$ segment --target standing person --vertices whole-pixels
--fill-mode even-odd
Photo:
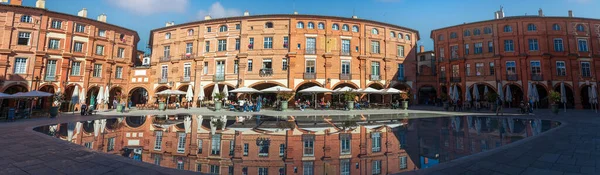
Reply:
[[[256,100],[256,112],[260,112],[260,110],[262,106],[262,99],[260,95],[259,95]]]
[[[115,109],[116,109],[116,107],[118,104],[118,102],[116,98],[114,99],[113,100],[113,104],[112,108]]]
[[[497,97],[496,102],[496,115],[503,115],[502,109],[503,105],[502,99],[499,97]]]
[[[83,115],[81,116],[85,115],[85,114],[87,110],[87,105],[84,103],[82,103],[80,109],[80,115]]]
[[[533,115],[533,110],[534,102],[532,98],[529,99],[528,107],[529,115]]]

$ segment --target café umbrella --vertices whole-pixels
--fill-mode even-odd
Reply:
[[[104,90],[104,94],[103,98],[104,96],[104,101],[105,103],[109,103],[109,96],[110,96],[109,92],[109,88],[107,85]]]
[[[501,82],[498,82],[497,86],[498,94],[500,98],[504,97],[504,92],[503,94],[502,86]]]
[[[259,93],[261,92],[253,88],[247,87],[243,86],[245,87],[241,87],[230,91],[231,93],[235,93],[250,94],[250,95],[255,93]],[[251,100],[251,95],[250,98]]]
[[[479,91],[478,88],[477,84],[474,84],[473,87],[473,94],[475,101],[479,101],[480,99]]]
[[[405,92],[394,88],[386,88],[388,89],[384,89],[380,90],[380,92],[382,95],[386,95],[386,94],[390,95],[403,93]],[[385,98],[381,99],[383,100],[385,100]],[[382,101],[384,102],[386,101]]]
[[[199,101],[200,99],[200,107],[202,103],[202,100],[204,100],[205,94],[204,90],[203,85],[200,85],[199,93],[198,98]]]
[[[564,111],[565,113],[566,111],[566,104],[567,100],[565,86],[564,87],[564,82],[561,82],[560,90],[561,92],[561,103],[563,103]]]
[[[96,97],[96,100],[98,101],[96,101],[98,105],[102,104],[104,99],[104,87],[102,86],[100,86],[100,88]],[[98,109],[96,106],[95,109]]]
[[[226,85],[225,84],[222,92],[224,95],[223,100],[224,100],[228,99],[229,93],[228,86]]]
[[[311,87],[298,91],[300,93],[306,93],[311,94],[315,96],[314,101],[315,107],[316,109],[317,103],[316,94],[323,93],[332,92],[331,90],[318,86],[315,86]]]
[[[366,97],[368,97],[368,101],[370,104],[370,94],[379,94],[382,92],[378,90],[370,87],[368,87],[364,89],[359,91],[361,93],[369,95]]]
[[[192,85],[189,85],[187,90],[185,98],[186,98],[188,106],[189,108],[189,103],[190,105],[193,99],[193,92],[192,88],[193,89]]]
[[[291,92],[294,90],[285,87],[279,86],[276,86],[268,88],[261,90],[260,91],[260,92],[265,93],[272,93],[287,92]]]

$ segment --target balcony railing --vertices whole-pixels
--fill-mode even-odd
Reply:
[[[181,77],[181,82],[190,82],[191,81],[191,77],[189,77],[183,76],[185,77]]]
[[[380,75],[370,75],[370,80],[372,81],[376,81],[381,80],[380,77]]]
[[[313,55],[316,54],[316,49],[314,48],[306,48],[305,53],[305,54],[309,54]]]
[[[454,83],[461,82],[461,77],[451,77],[451,80],[450,81]]]
[[[272,76],[273,72],[273,69],[271,68],[262,68],[264,69],[260,69],[259,75],[263,77],[266,76]]]
[[[164,84],[168,83],[168,78],[166,77],[161,77],[163,78],[158,78],[158,83],[160,84]]]
[[[351,80],[352,79],[351,74],[347,73],[342,73],[338,76],[340,76],[339,79],[342,80]]]
[[[316,79],[316,73],[304,73],[304,79]]]
[[[447,78],[445,77],[440,77],[439,80],[440,83],[444,83],[447,82]]]
[[[195,58],[195,54],[193,53],[183,53],[185,54],[181,54],[181,59],[184,60],[189,59],[193,59]]]
[[[518,79],[518,75],[516,74],[507,74],[506,76],[508,81],[517,81]]]
[[[159,57],[159,62],[169,62],[171,60],[171,56],[163,56]]]
[[[350,50],[340,50],[340,55],[345,56],[349,56],[350,54]]]
[[[542,74],[531,74],[531,80],[534,81],[543,81],[543,77]]]
[[[216,74],[214,75],[213,76],[213,82],[221,82],[225,80],[225,75],[223,74]]]
[[[407,81],[405,76],[397,76],[397,81],[403,82]]]
[[[58,81],[58,77],[56,76],[45,76],[44,79],[44,81],[49,82],[53,82]]]

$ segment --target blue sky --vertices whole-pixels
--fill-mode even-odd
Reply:
[[[252,14],[272,14],[291,13],[295,10],[302,14],[314,14],[349,17],[354,14],[361,18],[375,20],[411,28],[419,30],[421,39],[418,44],[425,46],[430,51],[433,43],[429,36],[431,30],[448,26],[477,21],[492,19],[494,11],[499,10],[500,4],[504,6],[506,16],[527,15],[536,15],[539,8],[542,8],[546,16],[566,16],[569,9],[573,10],[576,17],[600,18],[596,8],[600,6],[600,0],[222,0],[218,1],[212,0],[47,0],[46,5],[49,10],[72,14],[76,14],[81,8],[88,8],[88,18],[95,18],[102,13],[107,14],[107,22],[135,30],[142,37],[137,49],[145,50],[150,30],[164,26],[165,22],[172,21],[178,24],[202,19],[205,14],[210,14],[214,17],[237,16],[247,10]],[[35,6],[35,0],[24,0],[24,5]]]

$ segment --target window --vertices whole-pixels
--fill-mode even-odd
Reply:
[[[248,63],[247,67],[248,67],[247,71],[250,72],[252,71],[253,67],[253,63],[252,59],[249,59],[247,65]]]
[[[298,22],[296,27],[301,29],[304,28],[304,23],[302,22]]]
[[[212,136],[211,143],[211,154],[214,155],[220,155],[221,145],[221,134],[215,134]]]
[[[208,62],[204,62],[203,71],[203,75],[204,75],[208,74],[208,65],[209,67]]]
[[[314,154],[314,135],[306,135],[304,136],[303,137],[303,155],[306,156],[313,156]]]
[[[553,24],[552,29],[555,31],[560,31],[561,29],[560,25],[558,24]]]
[[[411,40],[411,36],[408,34],[405,35],[405,40]]]
[[[440,59],[443,59],[445,57],[444,48],[442,47],[439,48],[439,53]]]
[[[287,70],[288,68],[288,62],[287,58],[283,58],[282,61],[282,70]]]
[[[305,54],[315,54],[316,52],[316,38],[306,38],[306,46],[305,50],[306,48]]]
[[[380,47],[379,43],[380,45],[379,41],[371,41],[371,53],[379,54],[380,52]]]
[[[15,63],[14,74],[26,74],[27,62],[27,58],[15,58]]]
[[[212,27],[207,27],[207,31],[208,33],[212,32]]]
[[[306,72],[304,73],[315,73],[315,68],[316,64],[315,62],[317,61],[313,60],[306,60],[305,70]]]
[[[474,50],[474,54],[481,54],[482,52],[483,43],[475,43],[474,46],[475,47]]]
[[[555,38],[554,41],[554,50],[557,52],[562,52],[564,51],[563,42],[562,38]]]
[[[530,62],[531,74],[534,75],[540,75],[541,73],[541,66],[540,61],[532,61]]]
[[[117,55],[118,58],[124,58],[125,54],[125,49],[123,48],[118,48]]]
[[[228,29],[226,25],[223,25],[219,27],[219,32],[227,32]]]
[[[359,30],[358,26],[354,25],[352,28],[353,33],[354,32],[358,32]]]
[[[189,29],[187,33],[189,37],[190,36],[193,36],[194,34],[194,30],[193,29]]]
[[[168,65],[162,65],[161,68],[161,78],[163,79],[167,79],[168,75]]]
[[[312,22],[310,22],[307,24],[307,28],[310,29],[314,29],[314,23]]]
[[[529,50],[532,51],[538,51],[539,49],[538,40],[536,39],[528,39],[529,46]]]
[[[484,30],[484,34],[491,34],[492,33],[492,29],[489,27],[485,27]]]
[[[234,74],[238,74],[239,72],[239,61],[238,60],[234,60]]]
[[[177,150],[178,153],[184,153],[185,151],[186,134],[187,133],[180,132],[182,133],[178,133],[178,137]]]
[[[218,51],[226,51],[227,49],[227,41],[224,39],[220,40],[218,40]]]
[[[283,42],[284,44],[283,43],[283,48],[288,48],[289,46],[289,37],[288,36],[284,36],[283,39],[284,40]]]
[[[286,144],[280,144],[279,149],[279,155],[280,157],[284,156],[285,152],[285,148],[286,150],[285,145]]]
[[[51,28],[56,29],[61,29],[62,27],[62,21],[60,20],[52,20],[51,24]]]
[[[465,30],[463,34],[465,36],[471,36],[471,34],[470,30]]]
[[[470,64],[466,64],[466,71],[465,69],[466,73],[466,76],[470,76],[471,75],[470,72],[471,72],[470,69]]]
[[[527,29],[529,31],[536,31],[537,29],[536,25],[534,24],[528,24]]]
[[[220,167],[217,165],[210,165],[210,173],[213,174],[220,174]]]
[[[75,31],[80,33],[84,33],[85,31],[86,26],[82,24],[76,24]]]
[[[453,39],[457,38],[457,33],[455,32],[451,32],[450,35],[450,39]]]
[[[210,41],[205,41],[205,52],[210,52]]]
[[[372,29],[372,34],[378,35],[378,30],[375,28]]]
[[[189,55],[190,55],[190,57],[193,52],[193,43],[186,43],[186,48],[185,50],[186,56]]]
[[[75,42],[74,45],[74,52],[77,52],[81,53],[83,49],[83,43],[81,42]]]
[[[28,23],[32,23],[32,17],[29,15],[25,15],[21,16],[21,18],[20,22]]]
[[[243,151],[243,155],[246,156],[250,153],[248,153],[249,151],[249,144],[248,143],[244,143]]]
[[[116,69],[115,78],[118,79],[122,79],[123,67],[119,66],[117,66]]]
[[[504,40],[504,51],[509,52],[514,52],[514,45],[513,40]]]
[[[588,52],[587,40],[585,39],[578,39],[578,50],[581,52]]]
[[[350,159],[344,159],[340,160],[340,175],[350,175],[350,170],[351,166],[350,163]]]
[[[504,32],[512,32],[512,27],[510,25],[506,25],[505,27],[504,25]]]
[[[254,39],[255,38],[251,37],[249,39],[249,45],[248,46],[249,50],[252,50],[253,48],[254,43]]]
[[[313,175],[314,173],[314,169],[313,171],[314,165],[313,167],[313,162],[303,162],[303,175]]]
[[[18,35],[18,40],[17,44],[20,45],[29,45],[30,40],[31,36],[31,33],[29,32],[19,32]]]
[[[198,163],[196,165],[196,170],[197,172],[201,172],[202,170],[202,164]]]
[[[372,161],[372,174],[375,175],[381,174],[381,160],[376,160]]]
[[[350,55],[350,40],[346,39],[342,39],[341,55]]]
[[[380,63],[378,62],[371,62],[371,75],[379,76],[380,74]]]
[[[490,71],[489,69],[490,75],[494,75],[495,73],[495,69],[494,62],[489,62],[489,67]]]
[[[349,26],[345,24],[342,26],[342,30],[345,31],[349,31]]]
[[[450,46],[451,54],[451,58],[455,59],[458,58],[458,46],[456,45],[452,46]]]
[[[241,25],[239,24],[235,24],[235,28],[236,30],[240,30],[241,29]]]
[[[101,77],[102,69],[102,64],[94,64],[93,75],[93,77]]]
[[[84,146],[89,149],[92,149],[93,147],[93,142],[87,142],[83,144],[85,145]]]
[[[446,77],[445,68],[446,67],[442,66],[440,68],[440,75],[443,79],[444,78]]]
[[[506,71],[508,75],[512,75],[516,74],[516,65],[515,61],[507,61],[506,64]]]
[[[234,167],[233,166],[229,166],[228,169],[228,175],[234,175]]]
[[[161,131],[155,131],[155,137],[156,135],[155,141],[154,150],[161,150],[162,146],[162,138],[163,132]]]
[[[584,25],[580,24],[579,23],[576,27],[576,30],[579,32],[584,32],[585,30],[585,29]]]
[[[98,32],[98,36],[102,37],[106,37],[106,31],[101,29],[99,29]]]
[[[240,50],[240,40],[241,39],[237,38],[235,40],[235,48],[236,52],[238,50]]]
[[[460,73],[459,70],[459,65],[452,65],[452,77],[459,77]]]
[[[259,153],[257,154],[261,157],[267,157],[269,153],[269,142],[268,142],[264,140],[258,140],[257,143]]]
[[[401,33],[399,33],[397,34],[399,39],[403,39],[403,36],[405,36]]]
[[[164,46],[163,55],[164,58],[169,58],[170,56],[170,46]]]
[[[407,169],[407,158],[406,156],[402,156],[400,158],[399,156],[400,167],[399,165],[400,169]]]
[[[440,36],[439,34],[437,38],[438,40],[439,41],[443,41],[444,39],[444,35],[440,34]]]
[[[398,75],[396,76],[400,77],[404,77],[405,73],[404,69],[404,65],[402,64],[398,64],[398,69],[397,71]]]
[[[484,75],[484,63],[476,63],[476,75],[479,76]]]
[[[153,154],[150,156],[153,156],[154,160],[154,164],[156,165],[160,165],[161,159],[161,155],[159,154]]]
[[[184,168],[184,164],[183,159],[182,161],[180,157],[177,161],[176,169],[183,170]]]
[[[318,29],[322,29],[320,30],[324,29],[324,25],[325,27],[324,23],[318,23]]]
[[[371,133],[372,150],[372,152],[380,152],[381,150],[381,133],[379,132],[375,132]]]
[[[469,49],[469,44],[465,44],[465,48],[464,46],[465,51],[465,55],[469,55],[470,47]]]
[[[96,48],[96,55],[103,55],[104,46],[102,45],[97,45]]]
[[[268,175],[268,168],[264,167],[259,167],[258,170],[258,175]]]
[[[191,77],[191,65],[190,63],[186,63],[184,64],[183,73],[183,77],[187,77],[187,78]]]
[[[332,26],[332,30],[339,30],[339,25],[337,24],[333,24]]]
[[[581,62],[581,76],[584,77],[591,77],[591,75],[590,62],[586,62],[588,61],[585,62]]]
[[[473,31],[473,35],[476,36],[480,35],[481,33],[480,29],[474,29]]]
[[[493,41],[488,41],[488,53],[493,53],[494,52]]]
[[[557,76],[566,76],[566,69],[565,62],[563,61],[556,61],[556,66]]]
[[[390,36],[391,38],[395,38],[396,36],[394,32],[392,32],[394,31],[390,32]]]
[[[263,43],[264,49],[272,49],[273,39],[272,37],[265,37]]]
[[[60,41],[59,39],[51,39],[50,38],[49,43],[48,49],[52,49],[55,50],[59,49]]]
[[[351,135],[349,134],[340,134],[340,144],[341,154],[350,154],[351,152]]]

